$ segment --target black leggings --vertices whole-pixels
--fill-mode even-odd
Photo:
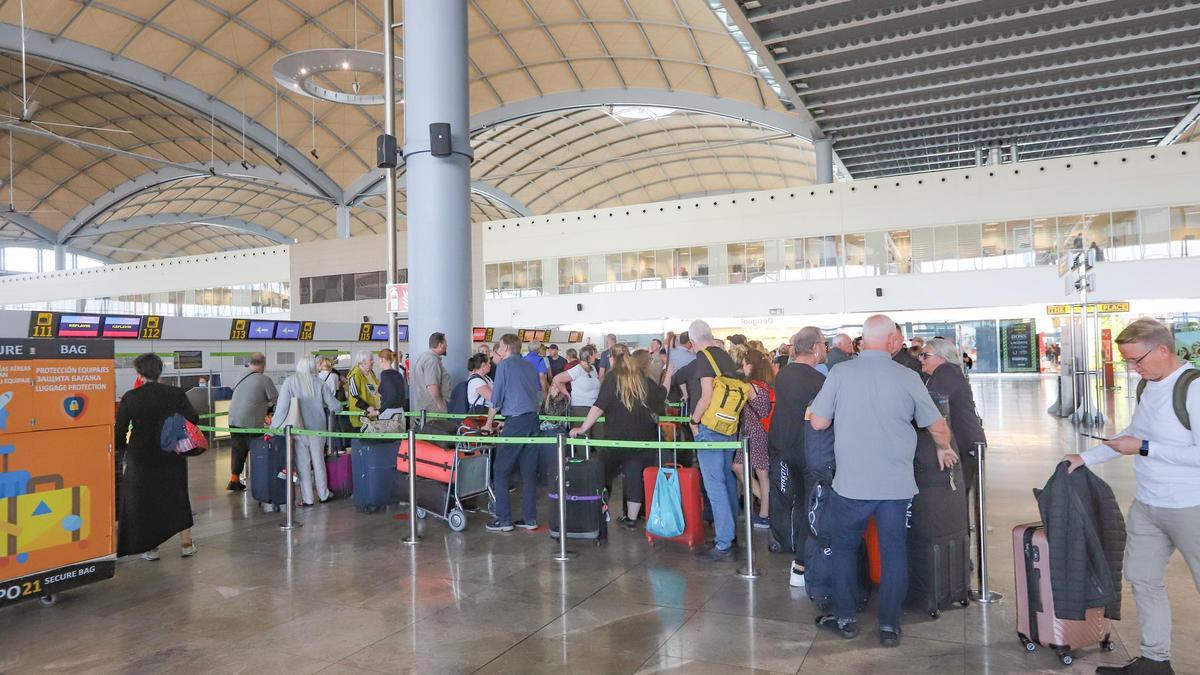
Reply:
[[[622,449],[605,449],[602,454],[602,460],[605,466],[605,481],[609,494],[612,494],[612,486],[616,477],[620,473],[624,473],[623,488],[623,495],[624,501],[638,504],[645,504],[643,477],[643,471],[647,463],[645,454],[639,451]]]

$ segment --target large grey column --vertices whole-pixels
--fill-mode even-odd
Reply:
[[[340,239],[348,238],[351,236],[350,223],[350,207],[338,203],[335,207],[335,227],[336,237]]]
[[[827,184],[833,182],[833,164],[832,139],[824,138],[814,141],[815,150],[816,172],[816,184]]]
[[[471,268],[469,190],[471,151],[468,121],[467,0],[404,0],[402,54],[404,61],[404,156],[406,163],[410,349],[417,354],[425,350],[430,333],[445,332],[449,344],[444,363],[456,380],[464,378],[471,347]],[[431,124],[446,123],[450,124],[450,155],[439,157],[431,155]]]
[[[53,251],[54,253],[54,271],[62,271],[66,269],[66,251],[64,245],[60,244],[55,244]]]

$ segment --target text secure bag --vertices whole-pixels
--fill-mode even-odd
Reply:
[[[678,537],[685,532],[685,522],[682,505],[680,484],[676,469],[664,467],[660,471],[658,478],[655,483],[652,502],[646,526],[647,531],[656,537],[669,538]]]
[[[741,413],[749,399],[751,385],[734,377],[723,374],[712,355],[706,350],[700,352],[707,358],[715,374],[711,401],[701,417],[700,424],[722,435],[733,436],[738,433]]]

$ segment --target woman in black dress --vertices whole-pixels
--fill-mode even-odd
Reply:
[[[196,425],[200,421],[182,389],[157,382],[164,366],[156,354],[147,353],[134,360],[134,368],[146,383],[124,394],[117,409],[114,446],[118,460],[125,458],[118,518],[118,556],[141,554],[145,560],[158,560],[158,546],[177,534],[181,533],[182,557],[188,557],[197,552],[190,533],[193,521],[189,497],[186,457],[162,450],[160,443],[160,434],[164,421],[177,412]],[[127,443],[126,433],[132,422],[132,429]]]
[[[920,357],[923,372],[928,375],[927,388],[932,392],[945,397],[948,402],[950,427],[962,464],[966,493],[974,492],[978,467],[977,443],[986,445],[986,438],[969,383],[966,378],[959,350],[950,340],[938,337],[924,344]]]
[[[602,415],[605,419],[605,440],[657,441],[658,416],[664,412],[666,391],[646,375],[625,345],[617,344],[610,349],[611,369],[601,385],[599,394],[581,426],[569,431],[572,437],[589,432]],[[644,452],[626,449],[611,449],[604,453],[607,486],[611,495],[611,487],[618,471],[623,473],[624,514],[616,522],[629,529],[635,528],[645,497],[642,474],[648,458]]]

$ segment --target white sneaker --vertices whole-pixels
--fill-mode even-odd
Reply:
[[[187,558],[195,555],[197,551],[197,548],[193,542],[192,544],[188,545],[182,546],[181,551],[181,557]]]
[[[794,588],[805,588],[805,579],[803,571],[799,573],[793,565],[790,575],[790,586]]]
[[[155,548],[141,554],[141,559],[149,561],[156,561],[160,559],[159,553],[157,548]]]

